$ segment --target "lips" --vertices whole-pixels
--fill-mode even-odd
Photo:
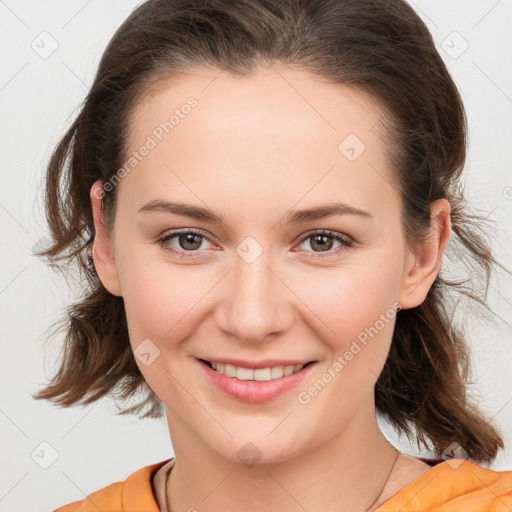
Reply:
[[[236,399],[252,403],[264,403],[292,389],[308,374],[317,361],[277,360],[269,360],[257,362],[251,362],[236,360],[211,361],[204,359],[198,359],[199,364],[211,383],[226,394]]]

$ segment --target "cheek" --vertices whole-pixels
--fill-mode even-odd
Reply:
[[[329,340],[332,349],[343,351],[350,342],[375,324],[384,337],[391,335],[386,328],[397,306],[396,301],[400,288],[402,267],[399,258],[395,257],[385,264],[373,265],[353,265],[337,269],[324,269],[303,279],[297,280],[298,286],[293,289],[301,299],[317,317],[316,324],[322,339]],[[380,321],[382,315],[386,315],[385,326]]]
[[[315,301],[311,307],[322,321],[322,341],[332,356],[323,363],[321,369],[304,384],[298,392],[297,399],[302,414],[309,417],[321,417],[326,410],[330,410],[330,421],[322,427],[327,435],[334,434],[338,429],[356,415],[360,406],[372,400],[375,383],[387,358],[392,337],[398,304],[396,300],[400,271],[400,265],[390,263],[386,270],[381,267],[377,270],[362,272],[352,269],[340,273],[329,281],[315,280],[313,287],[309,287],[309,301]]]
[[[339,406],[332,413],[334,422],[342,422],[353,415],[360,404],[373,393],[373,388],[386,360],[392,337],[398,304],[396,300],[400,286],[402,271],[402,261],[396,251],[379,250],[364,256],[364,264],[347,265],[344,269],[330,269],[324,273],[317,273],[315,278],[302,283],[299,293],[318,318],[315,324],[320,325],[317,335],[332,356],[323,363],[320,374],[313,377],[302,386],[298,400],[300,404],[308,405],[304,410],[313,414],[313,409],[319,414],[334,403]]]
[[[190,407],[189,396],[183,394],[182,386],[188,389],[192,384],[187,373],[180,370],[180,363],[187,354],[187,340],[193,338],[194,332],[201,323],[208,300],[208,291],[214,287],[216,276],[212,276],[212,270],[201,270],[193,266],[177,268],[165,261],[149,261],[146,257],[138,259],[133,253],[130,261],[122,266],[121,280],[131,346],[134,351],[136,363],[149,386],[164,403],[173,407],[186,409]],[[141,351],[159,355],[147,365],[136,356]]]
[[[132,344],[136,344],[138,338],[152,338],[156,340],[185,338],[189,333],[185,332],[189,323],[187,315],[193,316],[202,306],[202,299],[208,301],[205,296],[214,283],[211,271],[202,271],[197,267],[183,267],[178,269],[167,263],[142,261],[138,265],[136,259],[132,259],[129,265],[125,266],[121,279],[126,312],[131,335],[133,335]]]

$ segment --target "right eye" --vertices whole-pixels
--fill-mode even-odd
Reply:
[[[180,256],[181,257],[189,257],[198,252],[202,245],[204,240],[211,242],[202,232],[192,229],[185,229],[183,230],[171,231],[156,241],[164,248],[164,249]],[[177,244],[175,246],[170,242],[176,239]]]

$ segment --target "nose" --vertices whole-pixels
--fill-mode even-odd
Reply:
[[[294,317],[293,292],[287,287],[285,276],[272,264],[270,252],[264,252],[254,261],[250,262],[236,255],[234,266],[225,279],[222,297],[216,308],[215,315],[217,326],[227,335],[235,336],[244,342],[251,343],[267,341],[274,338],[280,333],[284,333],[293,325]]]

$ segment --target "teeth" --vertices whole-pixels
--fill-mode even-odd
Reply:
[[[213,369],[218,372],[229,377],[234,377],[240,380],[244,380],[267,381],[281,378],[300,371],[304,365],[295,365],[269,367],[255,370],[236,366],[228,364],[216,363],[210,363]]]

